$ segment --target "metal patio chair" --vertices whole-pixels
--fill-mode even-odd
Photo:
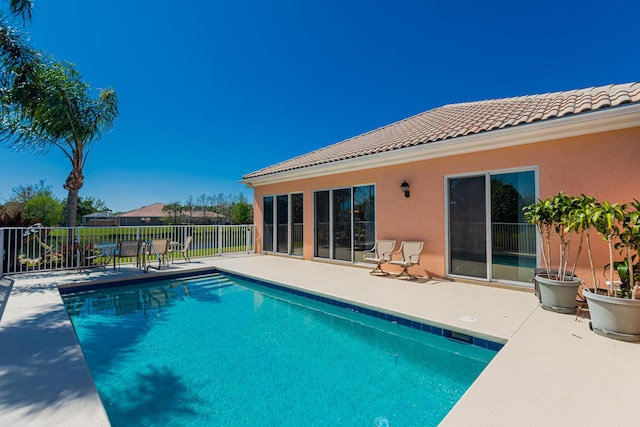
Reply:
[[[192,242],[193,238],[192,236],[188,236],[184,242],[184,243],[176,247],[169,247],[169,252],[171,255],[171,262],[174,262],[175,253],[182,253],[183,256],[186,262],[191,262],[190,258],[188,254],[189,248]]]
[[[131,240],[129,241],[119,241],[115,252],[113,258],[114,266],[114,270],[116,265],[116,258],[135,258],[136,267],[140,266],[140,255],[142,242],[139,240]]]
[[[380,273],[387,276],[389,273],[382,270],[381,265],[391,260],[391,255],[395,246],[396,240],[376,240],[376,241],[372,249],[363,251],[363,260],[366,262],[376,262],[376,267],[369,273],[372,274]]]
[[[389,262],[389,264],[402,266],[403,268],[402,272],[396,276],[398,278],[407,276],[410,279],[415,279],[418,277],[408,272],[408,268],[420,264],[420,256],[425,242],[409,241],[402,241],[399,250],[392,254],[392,258]],[[397,255],[401,255],[401,259],[393,259],[393,255]]]

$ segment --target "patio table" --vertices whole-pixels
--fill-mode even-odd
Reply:
[[[106,259],[104,262],[105,266],[109,264],[113,261],[113,266],[115,271],[116,265],[116,260],[115,255],[117,248],[117,244],[113,243],[99,243],[94,246],[94,250],[95,249],[99,250]]]

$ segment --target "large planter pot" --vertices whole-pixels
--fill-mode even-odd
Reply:
[[[575,313],[576,307],[576,300],[577,292],[581,282],[578,278],[574,277],[573,279],[563,281],[550,279],[545,275],[536,275],[535,280],[539,288],[540,294],[540,304],[544,309],[560,313]]]
[[[600,335],[620,340],[636,342],[640,341],[640,300],[634,300],[622,298],[616,298],[604,295],[600,295],[592,292],[584,291],[583,294],[587,300],[591,321],[591,326],[594,332]]]

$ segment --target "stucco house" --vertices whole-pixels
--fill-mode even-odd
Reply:
[[[166,223],[172,223],[173,219],[171,213],[163,211],[165,204],[161,203],[156,203],[151,205],[142,207],[128,212],[122,213],[118,215],[118,226],[164,225]],[[201,212],[193,212],[193,215],[186,211],[181,211],[177,218],[177,224],[217,224],[225,222],[225,217],[214,212],[206,212],[204,218]]]
[[[83,227],[98,227],[117,226],[117,216],[110,212],[97,212],[82,216],[82,223]]]
[[[240,181],[253,188],[257,251],[332,262],[361,263],[363,250],[370,248],[376,239],[424,241],[421,264],[412,268],[413,274],[441,278],[446,277],[529,286],[536,266],[541,264],[535,228],[523,222],[522,207],[541,197],[562,192],[575,195],[590,194],[601,200],[630,201],[640,197],[640,83],[629,83],[552,93],[446,105],[245,175]],[[400,188],[403,183],[410,185],[407,194]],[[605,256],[603,247],[596,255]]]

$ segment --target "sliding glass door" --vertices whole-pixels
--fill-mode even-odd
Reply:
[[[459,275],[482,278],[487,278],[486,227],[486,211],[485,176],[470,177],[449,179],[449,241],[450,273]]]
[[[535,175],[533,171],[526,172],[495,174],[491,174],[491,266],[492,278],[510,281],[527,282],[533,279],[533,273],[536,266],[536,230],[534,225],[525,223],[523,208],[535,201]]]
[[[353,192],[353,213],[354,261],[358,262],[363,259],[363,252],[372,248],[375,242],[375,187],[371,185],[367,186],[354,187]]]
[[[291,233],[291,244],[292,246],[290,254],[302,256],[303,254],[303,203],[303,194],[301,193],[291,195],[291,216],[292,220]]]
[[[289,194],[273,196],[265,196],[263,199],[263,251],[268,252],[275,252],[283,254],[302,255],[303,251],[303,193],[297,193],[295,194]]]
[[[273,246],[274,236],[273,231],[274,211],[273,196],[265,196],[263,199],[263,251],[268,252],[273,252]]]
[[[486,173],[481,175],[449,178],[447,182],[448,200],[448,254],[449,274],[492,280],[499,280],[513,282],[529,282],[533,277],[533,273],[536,263],[536,242],[535,227],[524,222],[522,208],[535,200],[535,171],[525,171],[502,173]]]
[[[314,257],[352,262],[361,261],[363,251],[372,248],[375,241],[375,185],[362,186],[318,191],[314,193]]]
[[[277,244],[277,252],[287,254],[289,253],[289,195],[280,195],[276,197],[276,205],[277,213],[276,217],[277,223],[277,236],[276,240]]]
[[[352,243],[351,234],[351,188],[346,189],[338,189],[332,191],[332,200],[333,204],[332,215],[333,235],[334,239],[333,244],[333,259],[347,261],[352,261],[352,256],[351,249]]]
[[[330,227],[329,214],[330,210],[329,195],[329,190],[314,192],[314,257],[323,258],[330,258],[331,254],[330,243],[331,245],[330,232]]]

